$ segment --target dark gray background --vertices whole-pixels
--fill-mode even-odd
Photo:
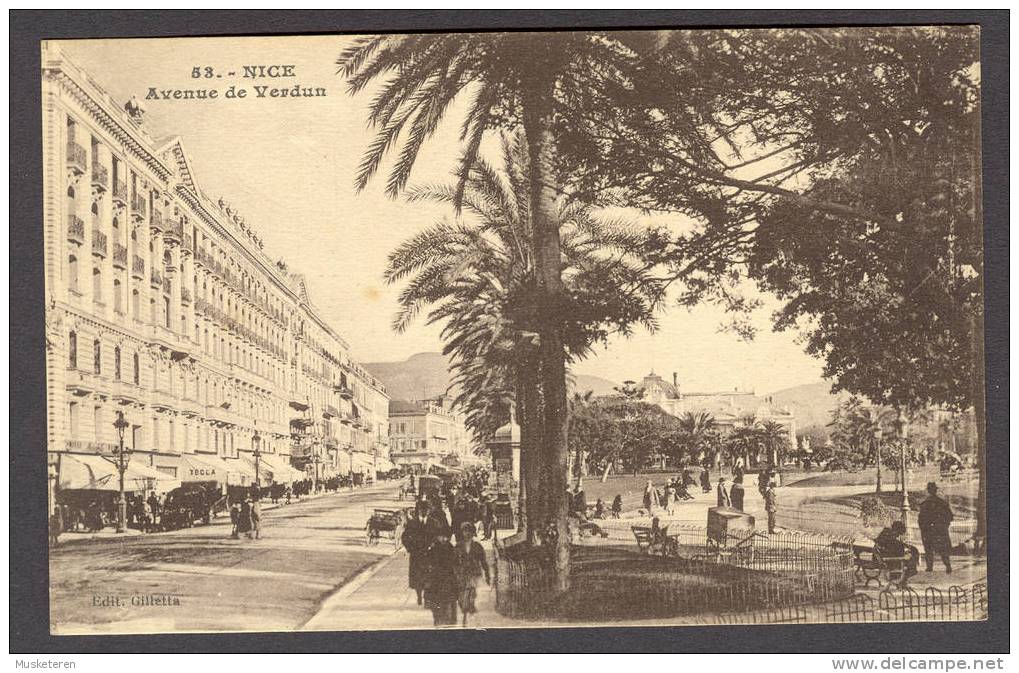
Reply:
[[[802,652],[823,653],[947,652],[1008,652],[1009,447],[1008,432],[1008,205],[1009,11],[564,11],[216,11],[10,11],[10,302],[11,422],[10,445],[10,651],[14,653],[139,652],[445,652]],[[980,24],[982,30],[983,160],[985,230],[989,569],[990,621],[983,623],[808,625],[542,630],[236,634],[57,637],[49,636],[46,487],[46,416],[41,151],[40,40],[63,38],[152,37],[313,33],[670,27],[931,24]]]

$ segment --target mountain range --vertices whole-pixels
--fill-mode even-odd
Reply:
[[[417,400],[431,398],[446,392],[450,385],[450,375],[448,369],[448,359],[440,353],[434,352],[417,353],[403,361],[364,363],[365,367],[383,382],[391,398],[395,400]],[[788,407],[795,415],[797,427],[802,428],[815,424],[823,426],[830,420],[831,411],[848,395],[831,395],[829,382],[821,382],[799,385],[776,391],[770,394],[775,405]],[[602,377],[587,375],[575,375],[571,390],[583,393],[589,390],[596,396],[611,394],[618,384]]]

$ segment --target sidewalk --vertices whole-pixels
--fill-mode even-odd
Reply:
[[[408,587],[409,554],[403,549],[377,563],[324,602],[319,612],[302,626],[302,630],[397,630],[434,628],[431,610],[416,604],[416,593]],[[518,627],[528,625],[518,620],[509,619],[497,614],[495,607],[494,573],[491,544],[484,541],[493,578],[493,587],[482,585],[478,592],[477,603],[478,613],[469,617],[468,628]]]
[[[184,529],[178,529],[146,533],[138,529],[129,527],[122,533],[117,533],[111,525],[98,532],[65,531],[60,534],[60,538],[56,546],[61,547],[66,545],[87,542],[92,540],[121,539],[128,537],[143,536],[156,536],[174,533]],[[352,490],[346,489],[330,492],[324,491],[292,499],[291,506],[296,504],[329,496],[339,496],[382,491],[395,486],[397,482],[384,481]],[[286,506],[285,502],[273,503],[267,499],[263,501],[262,510],[264,512],[281,508]],[[227,512],[223,512],[213,518],[213,522],[229,517]]]

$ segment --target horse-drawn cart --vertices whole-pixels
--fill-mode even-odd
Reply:
[[[403,509],[382,509],[378,508],[373,511],[366,525],[366,545],[377,545],[382,537],[390,538],[396,547],[400,547],[402,534],[408,515],[407,511]]]

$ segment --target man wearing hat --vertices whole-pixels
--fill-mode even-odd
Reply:
[[[946,501],[937,495],[938,489],[936,482],[928,482],[927,489],[929,496],[919,507],[918,523],[924,548],[924,554],[927,572],[933,571],[935,554],[939,555],[945,566],[947,574],[952,572],[950,557],[951,547],[949,528],[953,515],[949,505]]]

